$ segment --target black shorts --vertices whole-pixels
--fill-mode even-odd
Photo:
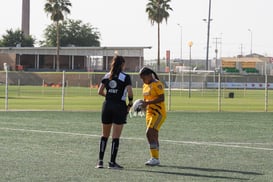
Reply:
[[[127,120],[127,107],[125,102],[118,102],[108,101],[104,101],[102,108],[101,120],[103,124],[113,124],[111,123],[118,124],[126,124]]]

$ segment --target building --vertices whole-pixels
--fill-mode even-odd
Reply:
[[[249,74],[256,74],[263,75],[266,73],[269,75],[273,75],[273,66],[272,61],[273,61],[271,57],[267,57],[257,54],[253,54],[245,56],[229,57],[225,57],[221,58],[221,67],[224,72],[229,73]]]
[[[125,57],[126,63],[126,71],[137,71],[143,66],[144,62],[144,49],[149,49],[152,47],[60,47],[60,70],[73,71],[104,71],[109,70],[111,62],[112,57],[116,54],[120,55]],[[23,70],[28,71],[56,71],[56,47],[5,47],[0,49],[0,69],[4,70],[3,69],[3,63],[7,62],[11,70],[15,70],[19,71]]]
[[[223,57],[219,59],[215,60],[216,59],[210,60],[208,61],[209,70],[214,70],[218,68],[222,68],[222,71],[227,74],[240,74],[244,75],[249,74],[264,75],[266,70],[268,75],[273,75],[273,58],[271,57],[266,57],[262,55],[256,54],[252,54],[250,55],[243,56],[229,57]],[[185,59],[183,60],[173,60],[173,66],[172,66],[175,71],[180,72],[184,70],[194,69],[201,70],[205,70],[205,59],[193,59],[191,60]]]

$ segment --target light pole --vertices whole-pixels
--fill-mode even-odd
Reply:
[[[191,41],[188,42],[189,50],[189,95],[188,95],[190,99],[191,97],[191,86],[192,82],[191,71],[192,71],[191,60],[192,59],[191,56],[191,49],[193,45],[193,42]]]
[[[180,46],[180,60],[182,64],[182,66],[184,66],[184,62],[182,58],[182,43],[183,45],[182,40],[182,26],[178,23],[176,24],[179,26],[180,30],[180,44],[179,42]],[[181,88],[181,92],[183,89],[183,71],[182,69],[182,73]]]
[[[250,54],[252,54],[252,47],[253,43],[252,45],[253,41],[253,34],[251,29],[248,29],[248,30],[250,33]]]
[[[207,40],[206,55],[206,70],[208,70],[208,63],[209,51],[209,47],[210,33],[210,28],[211,14],[211,0],[209,0],[209,10],[207,22],[208,26],[207,27]]]
[[[182,40],[182,27],[178,22],[177,26],[178,25],[180,29],[180,60],[183,61],[182,58],[182,43],[183,45]],[[183,63],[182,62],[182,64],[183,64]]]

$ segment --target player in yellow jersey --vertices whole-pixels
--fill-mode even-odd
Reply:
[[[146,135],[148,142],[150,146],[150,152],[151,158],[144,164],[147,165],[153,166],[161,164],[160,163],[159,158],[159,147],[158,134],[161,126],[164,122],[166,117],[166,113],[164,101],[164,87],[162,83],[159,79],[156,73],[151,69],[147,67],[145,67],[140,70],[140,76],[144,83],[143,86],[143,92],[144,102],[143,107],[146,107],[146,127],[147,125]]]

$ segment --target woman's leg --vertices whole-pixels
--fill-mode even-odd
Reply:
[[[111,154],[111,158],[110,162],[112,163],[116,163],[116,157],[118,152],[119,144],[119,139],[121,135],[123,127],[123,124],[113,124],[112,142]]]
[[[156,129],[152,128],[147,128],[146,135],[148,142],[150,146],[150,154],[152,158],[154,158],[158,159],[159,157],[159,146],[158,135],[158,131]]]
[[[100,140],[100,144],[99,159],[101,161],[103,161],[105,151],[108,139],[110,135],[112,124],[102,124],[102,135]]]
[[[108,138],[109,138],[111,132],[112,124],[102,124],[102,136]]]

